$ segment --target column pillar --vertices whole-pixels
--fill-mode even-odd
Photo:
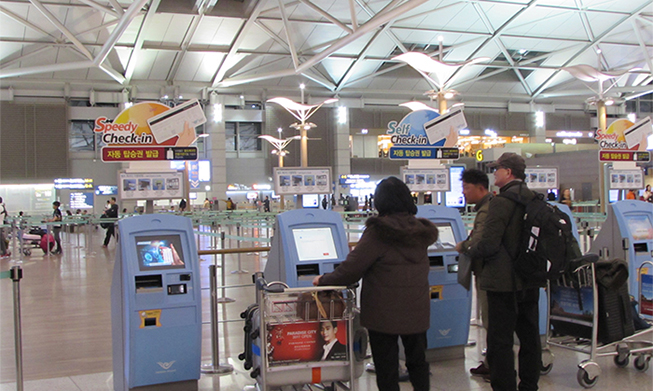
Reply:
[[[527,119],[526,124],[530,139],[530,143],[545,143],[546,136],[545,113],[540,111],[541,112],[531,112],[527,114]],[[538,116],[541,116],[541,119],[538,119]]]
[[[225,138],[225,123],[223,117],[224,110],[223,97],[216,94],[212,93],[210,97],[210,103],[206,108],[207,123],[205,125],[206,132],[209,136],[207,142],[207,155],[211,162],[211,190],[207,192],[207,197],[211,200],[214,196],[219,200],[226,199],[227,181]],[[221,210],[225,209],[225,203],[222,201],[219,204]]]
[[[333,179],[335,182],[335,191],[334,196],[337,200],[341,193],[341,188],[339,184],[339,179],[340,175],[351,173],[350,131],[350,110],[346,107],[342,106],[336,108],[335,113],[336,119],[335,123],[334,142],[335,151],[333,165]]]

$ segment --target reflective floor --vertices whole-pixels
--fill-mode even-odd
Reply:
[[[44,256],[40,249],[34,249],[31,256],[23,261],[24,277],[20,284],[23,333],[23,355],[25,391],[74,391],[112,390],[112,358],[110,312],[110,287],[116,244],[112,241],[107,250],[100,247],[104,230],[99,229],[89,236],[89,243],[84,242],[87,235],[75,233],[64,238],[64,253],[60,256]],[[236,301],[219,305],[220,333],[220,361],[234,366],[233,372],[226,375],[203,375],[200,381],[200,390],[240,390],[254,383],[237,358],[243,347],[243,325],[239,313],[255,300],[253,286],[226,289],[226,296]],[[465,348],[465,357],[431,364],[432,377],[431,390],[491,390],[490,385],[478,377],[469,375],[469,369],[477,366],[481,357],[482,343]],[[15,378],[12,284],[10,280],[0,280],[0,391],[16,391]],[[636,370],[631,363],[625,368],[616,368],[611,357],[598,359],[602,372],[594,390],[653,390],[653,368],[643,373]],[[558,348],[552,348],[555,357],[552,372],[540,379],[541,390],[579,390],[583,388],[576,382],[577,364],[588,356]],[[235,254],[225,258],[225,280],[227,285],[243,285],[251,283],[251,273],[260,269],[261,259],[257,254],[243,254],[239,260]],[[203,330],[203,362],[211,363],[210,326],[206,324]],[[359,390],[377,390],[373,373],[365,373],[358,381]],[[214,261],[212,256],[204,256],[201,261],[202,287],[208,287],[208,266]],[[204,289],[203,318],[206,322],[210,319],[209,291]],[[482,341],[484,337],[482,327],[471,326],[470,340]],[[4,259],[0,261],[0,271],[8,270],[12,261]],[[207,238],[201,240],[202,249],[210,246]],[[401,390],[412,390],[410,384],[402,383]]]

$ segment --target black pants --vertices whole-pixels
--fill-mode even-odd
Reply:
[[[541,365],[541,343],[539,333],[539,313],[538,309],[539,287],[516,292],[487,292],[488,304],[488,314],[487,357],[490,370],[492,390],[497,391],[537,391]],[[520,343],[518,358],[520,382],[518,388],[516,382],[513,347],[515,331],[519,339]]]
[[[404,346],[406,358],[406,365],[408,370],[411,383],[415,391],[428,391],[430,387],[429,384],[429,365],[426,361],[425,356],[425,352],[427,345],[427,341],[426,332],[417,334],[403,335],[399,335],[387,334],[369,330],[369,336],[371,349],[376,371],[377,383],[379,391],[399,391],[399,357],[398,338],[401,337]]]
[[[53,236],[56,243],[56,247],[54,251],[56,252],[60,252],[62,251],[61,244],[60,231],[61,233],[61,227],[59,227],[53,226],[52,233],[53,231]]]
[[[106,235],[104,241],[104,246],[108,246],[111,237],[114,236],[115,236],[114,224],[112,223],[111,222],[109,226],[107,229]]]

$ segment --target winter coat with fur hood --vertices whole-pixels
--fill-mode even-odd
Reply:
[[[368,329],[388,334],[415,334],[427,331],[430,323],[430,298],[428,277],[429,265],[427,247],[436,241],[438,236],[437,228],[429,220],[418,218],[408,213],[397,213],[389,215],[369,218],[366,222],[366,229],[355,248],[348,256],[346,260],[331,273],[322,276],[319,285],[350,285],[362,279],[361,308],[361,324]]]

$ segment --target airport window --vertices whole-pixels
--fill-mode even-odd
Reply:
[[[96,136],[94,129],[94,120],[72,120],[71,123],[69,138],[69,147],[71,152],[90,151],[94,151],[100,148],[101,144],[101,138]]]
[[[260,139],[257,137],[261,135],[261,124],[256,122],[252,123],[248,122],[227,122],[225,125],[225,147],[226,151],[246,151],[250,152],[262,150],[262,144]]]

